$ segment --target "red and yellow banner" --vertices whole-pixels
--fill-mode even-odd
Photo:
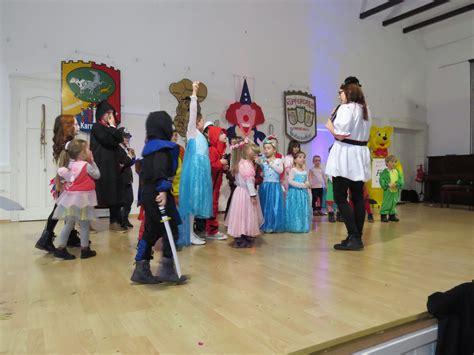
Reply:
[[[120,86],[120,70],[101,64],[97,64],[93,62],[73,61],[61,62],[62,76],[62,114],[75,115],[82,132],[90,132],[94,119],[95,106],[102,100],[107,100],[114,107],[117,112],[116,120],[119,123],[121,119],[120,112],[121,107]]]

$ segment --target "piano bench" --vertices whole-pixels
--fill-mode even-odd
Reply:
[[[469,210],[472,210],[474,203],[474,186],[468,185],[454,185],[449,184],[441,186],[441,208],[443,208],[443,205],[446,201],[447,208],[449,208],[449,203],[453,195],[459,195],[468,196],[469,200]]]

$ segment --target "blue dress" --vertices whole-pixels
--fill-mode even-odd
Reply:
[[[183,161],[179,193],[179,212],[182,219],[183,223],[180,229],[180,236],[177,242],[177,246],[190,245],[190,234],[189,219],[190,215],[200,218],[206,219],[212,216],[212,187],[211,170],[208,149],[208,143],[204,135],[198,131],[195,138],[189,139],[186,149]]]
[[[280,181],[280,174],[270,167],[264,158],[262,164],[261,164],[263,172],[263,182],[259,187],[259,198],[264,218],[264,222],[260,229],[265,233],[285,232],[284,198],[283,191]],[[276,159],[279,163],[283,167],[281,159]]]
[[[305,187],[296,187],[289,184],[286,202],[285,217],[286,228],[288,232],[301,233],[308,233],[311,229],[312,215],[311,204],[308,189]],[[300,184],[304,184],[308,180],[307,171],[300,171],[293,169],[294,174],[293,177],[293,181]]]

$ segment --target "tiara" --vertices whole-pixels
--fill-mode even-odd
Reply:
[[[69,142],[66,142],[64,149],[67,151],[68,151],[68,148],[71,141],[67,141]]]
[[[240,142],[230,146],[230,149],[233,150],[242,148],[243,146],[249,143],[249,141],[247,137],[245,139]]]

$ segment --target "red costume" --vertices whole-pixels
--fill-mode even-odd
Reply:
[[[209,142],[209,156],[211,167],[211,172],[213,188],[213,217],[206,220],[206,231],[207,235],[215,235],[218,231],[218,224],[217,220],[219,196],[224,172],[224,167],[221,162],[226,150],[226,144],[219,141],[219,136],[223,133],[227,133],[224,129],[214,126],[209,126],[208,132]]]

